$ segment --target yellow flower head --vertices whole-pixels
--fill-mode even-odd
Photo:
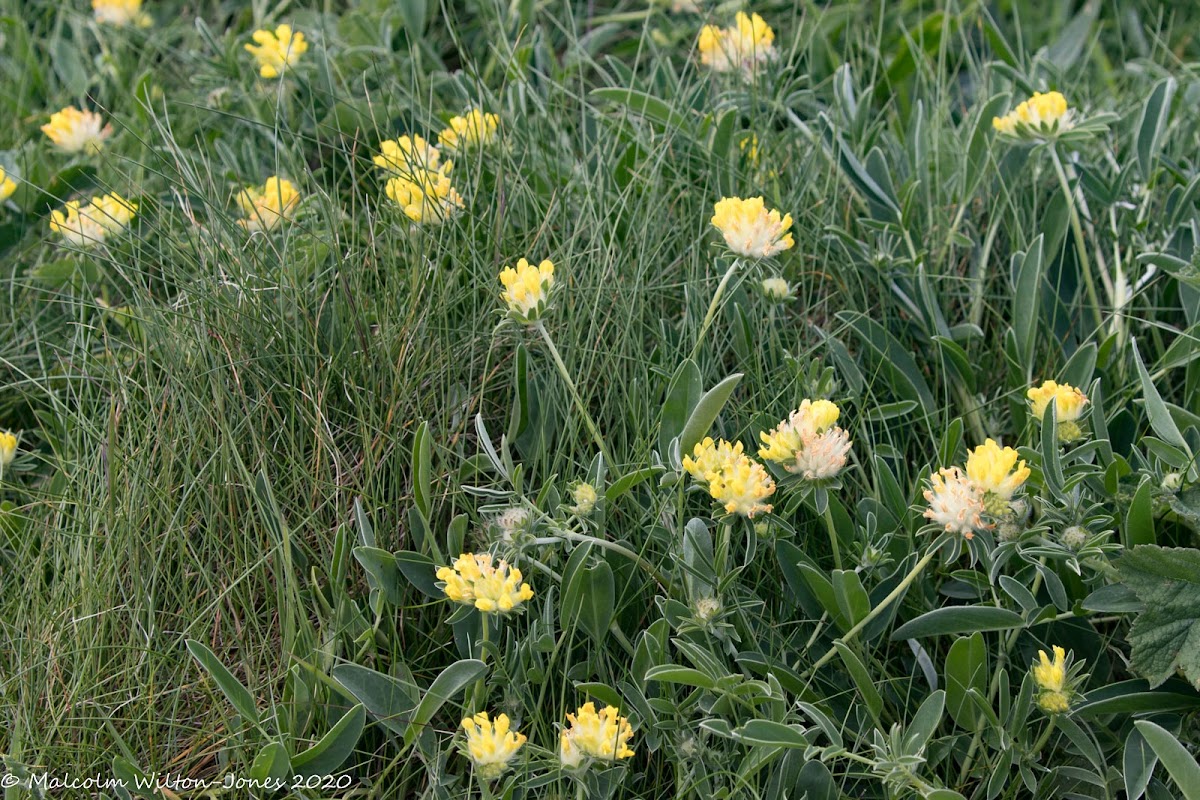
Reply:
[[[617,707],[606,706],[597,713],[594,703],[588,702],[579,708],[575,714],[566,714],[569,725],[560,735],[560,758],[563,765],[569,768],[579,767],[587,758],[610,762],[634,756],[634,752],[628,745],[633,736],[633,731],[627,718],[620,716]]]
[[[251,35],[256,44],[245,44],[245,49],[252,54],[258,64],[261,77],[268,79],[278,78],[288,68],[296,65],[300,58],[308,50],[308,45],[303,34],[298,32],[294,33],[289,25],[281,24],[273,31],[264,29],[256,31]]]
[[[587,516],[593,510],[598,499],[598,493],[593,485],[585,482],[581,482],[572,489],[572,497],[574,504],[570,509],[572,513],[581,516]]]
[[[442,171],[423,170],[390,178],[385,185],[385,195],[398,205],[405,215],[416,225],[437,225],[447,220],[464,205],[464,200],[453,186],[447,173],[450,162],[446,162]]]
[[[847,432],[835,426],[841,411],[835,403],[822,399],[814,401],[805,398],[797,409],[771,431],[760,433],[760,439],[764,446],[757,451],[760,457],[779,464],[788,471],[802,476],[809,480],[820,480],[835,477],[845,465],[851,444]]]
[[[92,6],[94,13],[94,17],[97,23],[123,27],[133,24],[139,27],[149,27],[152,23],[151,18],[141,10],[142,0],[92,0]]]
[[[1043,419],[1048,406],[1052,400],[1055,406],[1059,440],[1066,442],[1080,438],[1082,431],[1078,421],[1083,415],[1088,399],[1082,391],[1068,384],[1059,384],[1052,380],[1047,380],[1037,387],[1030,388],[1027,393],[1031,406],[1031,413],[1039,424]]]
[[[415,180],[426,172],[431,172],[448,175],[452,168],[452,161],[441,162],[440,150],[419,135],[404,135],[395,140],[384,141],[380,145],[380,154],[374,157],[374,164],[392,175]]]
[[[1011,447],[1001,447],[993,440],[989,439],[969,453],[966,465],[966,472],[969,479],[982,491],[1007,501],[1011,499],[1013,495],[1029,477],[1030,471],[1024,460],[1019,460],[1019,453]]]
[[[1046,93],[1036,92],[1028,99],[1004,116],[993,118],[993,128],[1001,134],[1019,137],[1023,135],[1051,135],[1069,130],[1074,127],[1074,112],[1069,109],[1065,97],[1056,90]]]
[[[738,255],[754,258],[770,257],[794,246],[794,239],[788,231],[792,224],[791,215],[781,216],[778,210],[767,210],[762,197],[743,199],[734,197],[721,199],[715,206],[711,224],[721,232],[728,247]]]
[[[683,456],[681,465],[700,484],[707,485],[724,469],[742,456],[743,448],[741,442],[731,443],[722,439],[715,443],[710,436],[694,446],[692,456]]]
[[[0,469],[10,464],[15,460],[18,443],[18,437],[10,431],[6,430],[0,433]]]
[[[521,258],[518,262],[516,268],[506,267],[500,272],[499,279],[504,288],[500,296],[507,306],[509,317],[523,324],[531,324],[538,321],[545,312],[554,283],[554,264],[548,260],[543,260],[536,268],[525,259]]]
[[[738,514],[751,518],[762,512],[770,513],[772,505],[763,501],[771,497],[775,490],[775,483],[763,466],[746,456],[742,456],[731,463],[713,477],[708,486],[710,495],[723,506],[727,513]]]
[[[985,511],[983,492],[957,466],[942,469],[930,476],[930,488],[924,492],[924,497],[929,506],[922,515],[948,532],[961,534],[965,539],[972,539],[976,530],[986,530],[992,527],[981,518]]]
[[[793,289],[786,280],[780,277],[769,277],[762,280],[761,285],[764,295],[769,299],[773,301],[780,302],[792,299],[794,295]]]
[[[0,167],[0,204],[7,200],[15,193],[17,186],[15,182],[9,177],[3,167]]]
[[[1040,691],[1037,700],[1039,707],[1047,714],[1066,713],[1069,709],[1073,693],[1069,681],[1069,674],[1065,651],[1062,647],[1053,646],[1054,658],[1052,662],[1044,651],[1039,650],[1039,663],[1035,663],[1031,669],[1032,676]]]
[[[488,780],[498,778],[508,767],[509,763],[526,741],[526,736],[510,730],[510,721],[507,715],[499,714],[493,722],[485,711],[468,718],[463,719],[461,724],[466,734],[466,753],[472,761],[479,776]]]
[[[459,151],[467,148],[487,146],[495,140],[499,124],[499,117],[493,113],[485,113],[478,109],[472,109],[464,115],[452,117],[449,122],[449,126],[440,132],[438,138],[439,144],[447,149]]]
[[[725,29],[708,24],[701,29],[698,42],[701,63],[717,72],[727,72],[739,70],[747,77],[752,77],[758,66],[775,58],[776,52],[773,46],[774,32],[759,14],[748,15],[740,11],[736,16],[736,25]]]
[[[436,573],[437,579],[444,583],[443,590],[447,598],[455,602],[472,606],[482,612],[506,614],[518,610],[523,603],[533,597],[533,592],[527,583],[522,582],[523,577],[521,571],[502,560],[494,563],[491,554],[462,554],[451,567],[440,567]]]
[[[237,222],[249,232],[270,231],[278,227],[280,223],[291,218],[301,199],[298,190],[290,181],[272,175],[261,187],[248,187],[237,195],[236,201],[245,218]]]
[[[93,247],[105,241],[108,237],[120,234],[128,227],[138,208],[135,202],[127,200],[116,193],[92,198],[88,203],[81,205],[79,201],[69,201],[63,209],[51,211],[49,223],[52,232],[60,234],[67,243],[81,247]]]
[[[101,116],[94,112],[81,110],[72,106],[52,114],[49,122],[40,128],[59,150],[70,153],[85,152],[90,155],[95,155],[103,149],[105,141],[112,133],[112,126],[104,124]]]

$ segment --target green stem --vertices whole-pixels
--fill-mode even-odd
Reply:
[[[933,559],[940,547],[942,539],[938,538],[929,549],[925,556],[920,559],[896,587],[858,623],[838,640],[843,644],[847,644],[855,639],[860,632],[894,602],[905,594],[908,588],[924,569]],[[828,651],[809,669],[808,674],[813,675],[823,666],[831,660],[836,652],[836,647],[830,647]]]
[[[824,517],[831,545],[835,569],[842,570],[842,562],[838,537],[836,527],[832,515],[830,504],[827,499],[825,504]]]
[[[1037,753],[1041,751],[1048,741],[1055,728],[1056,720],[1056,716],[1050,716],[1048,725],[1032,748],[1032,752]]]
[[[741,264],[741,259],[735,259],[727,270],[719,284],[711,300],[702,323],[697,339],[690,356],[692,360],[696,358],[705,337],[719,308],[720,302],[728,286]]]
[[[556,528],[553,534],[559,538],[580,543],[589,543],[620,554],[633,561],[650,574],[663,589],[669,591],[670,585],[666,578],[656,568],[637,553],[617,543],[588,535],[578,533],[560,528]]]
[[[1096,326],[1098,330],[1102,330],[1104,325],[1103,316],[1097,292],[1076,202],[1056,147],[1052,145],[1050,149],[1052,160],[1060,185],[1068,204],[1069,217],[1089,302],[1092,306]]]
[[[481,676],[477,681],[474,689],[471,713],[477,713],[485,710],[486,694],[485,678]],[[480,660],[486,664],[489,627],[488,623],[489,613],[482,612],[481,619]]]
[[[542,321],[538,321],[534,326],[540,333],[562,378],[566,384],[577,409],[582,416],[589,431],[605,460],[610,470],[615,470],[616,466],[595,422],[587,410],[577,389],[560,355]]]

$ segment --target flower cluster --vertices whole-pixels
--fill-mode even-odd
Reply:
[[[461,116],[455,116],[450,119],[448,126],[439,133],[438,140],[441,146],[453,151],[462,151],[469,148],[488,146],[496,139],[499,125],[499,116],[493,113],[485,113],[478,109],[471,109]]]
[[[762,279],[761,284],[762,291],[765,297],[770,300],[776,302],[782,302],[790,300],[794,298],[794,289],[784,278],[778,277],[771,277]]]
[[[522,324],[532,324],[537,322],[546,312],[554,282],[554,264],[549,260],[543,260],[536,268],[524,258],[520,258],[516,267],[505,267],[499,275],[499,279],[504,288],[500,295],[507,307],[508,317]]]
[[[404,213],[413,223],[427,225],[443,222],[464,205],[462,197],[453,186],[449,177],[454,163],[448,160],[443,161],[439,150],[418,134],[383,142],[380,146],[381,152],[373,161],[389,176],[385,186],[385,195],[398,205]]]
[[[238,193],[236,201],[245,218],[238,221],[239,225],[251,232],[264,232],[273,230],[286,220],[291,218],[300,202],[300,193],[290,181],[272,175],[262,186],[251,186]]]
[[[142,11],[142,0],[92,0],[91,4],[93,9],[94,18],[97,23],[121,27],[132,25],[140,27],[149,27],[152,23],[151,17]]]
[[[443,591],[448,599],[461,604],[472,606],[482,612],[504,614],[519,610],[522,604],[533,597],[533,592],[528,584],[523,582],[522,571],[503,560],[494,563],[491,554],[462,554],[451,567],[440,567],[436,573],[437,579],[443,583]]]
[[[0,167],[0,203],[6,201],[15,193],[17,186],[15,182],[7,174],[3,167]]]
[[[565,768],[579,768],[588,759],[610,762],[632,757],[635,752],[628,746],[634,732],[627,718],[620,716],[619,709],[612,706],[605,706],[598,713],[593,702],[587,702],[573,714],[566,714],[569,726],[562,731],[560,738],[560,760]]]
[[[990,530],[994,525],[989,519],[1001,518],[1012,515],[1012,498],[1030,475],[1030,470],[1014,449],[1000,446],[990,438],[969,453],[965,471],[956,466],[941,469],[930,477],[930,488],[923,493],[928,505],[924,517],[948,532],[959,534],[970,540],[977,531]]]
[[[1072,660],[1061,646],[1052,647],[1054,659],[1050,660],[1045,651],[1039,650],[1038,661],[1031,667],[1031,675],[1039,690],[1036,702],[1039,708],[1048,715],[1062,714],[1068,712],[1077,692],[1077,687],[1082,679],[1079,674],[1083,664],[1072,665]]]
[[[788,232],[792,224],[791,214],[782,216],[778,210],[767,210],[762,196],[745,199],[735,197],[723,198],[715,204],[711,224],[720,231],[728,247],[736,254],[750,258],[767,258],[793,247],[794,241],[792,234]]]
[[[128,227],[138,208],[137,204],[114,193],[93,198],[86,204],[70,200],[63,209],[51,211],[49,224],[51,231],[60,235],[69,244],[81,247],[93,247],[102,243],[111,236],[118,235]]]
[[[510,730],[511,722],[507,715],[499,713],[493,721],[486,712],[480,712],[471,717],[463,719],[461,725],[466,735],[465,752],[475,766],[476,771],[482,779],[491,780],[497,778],[508,768],[509,764],[526,741],[526,737],[518,732]]]
[[[1069,107],[1064,96],[1055,90],[1047,93],[1035,92],[1030,98],[1024,101],[1006,115],[993,118],[993,128],[1002,135],[1018,138],[1047,138],[1069,130],[1075,126],[1075,114]]]
[[[571,513],[581,517],[589,515],[594,508],[598,500],[598,494],[595,488],[592,484],[584,482],[579,482],[572,490],[572,499],[574,502],[570,509]]]
[[[103,149],[105,142],[113,133],[111,124],[106,125],[99,114],[69,106],[51,115],[49,122],[40,128],[59,150],[70,153],[84,152],[90,155],[95,155]]]
[[[707,24],[701,30],[698,42],[701,63],[716,72],[740,71],[748,80],[753,77],[759,66],[775,59],[777,55],[773,43],[775,33],[759,14],[748,15],[743,12],[737,12],[734,26],[723,28]]]
[[[778,464],[788,471],[812,482],[835,478],[845,466],[851,445],[848,433],[836,425],[841,410],[832,401],[804,399],[800,406],[770,432],[759,433],[763,445],[757,453],[761,458]]]
[[[281,24],[272,31],[264,29],[256,31],[251,35],[255,44],[245,44],[245,49],[252,54],[258,64],[261,77],[267,79],[279,78],[287,68],[295,66],[309,47],[303,33],[294,32],[290,25]]]
[[[1030,388],[1027,393],[1032,415],[1039,424],[1043,421],[1048,406],[1054,402],[1058,439],[1062,442],[1071,442],[1084,436],[1080,422],[1088,402],[1087,396],[1079,389],[1069,384],[1060,384],[1052,380],[1047,380],[1037,387]]]
[[[722,505],[727,513],[738,514],[751,518],[760,513],[772,511],[772,504],[763,502],[775,493],[775,483],[764,467],[744,454],[741,442],[735,444],[722,440],[716,442],[709,436],[694,447],[692,456],[685,456],[681,463],[697,483],[706,488],[712,498]]]
[[[12,463],[15,459],[18,443],[18,437],[9,430],[5,430],[0,433],[0,470]]]

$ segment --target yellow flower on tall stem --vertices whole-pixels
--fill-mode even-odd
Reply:
[[[588,759],[605,762],[612,762],[631,757],[636,753],[628,746],[634,732],[628,719],[620,715],[619,709],[608,705],[597,711],[593,702],[587,702],[573,714],[566,714],[569,726],[563,729],[560,738],[560,762],[567,768],[579,768]]]
[[[701,63],[716,72],[740,71],[745,78],[749,79],[753,77],[758,67],[776,58],[777,54],[773,46],[774,32],[760,15],[738,12],[735,19],[735,25],[726,29],[708,24],[701,29],[698,42]]]
[[[998,133],[1017,138],[1039,138],[1051,136],[1072,129],[1075,124],[1075,112],[1069,108],[1067,101],[1063,95],[1055,90],[1046,93],[1036,92],[1003,117],[993,117],[993,127]]]
[[[715,204],[711,224],[721,232],[726,244],[733,253],[749,258],[763,258],[773,256],[794,246],[794,239],[789,230],[793,224],[790,214],[781,216],[779,210],[766,208],[764,200],[761,196],[747,199],[736,197],[723,198]]]
[[[255,31],[251,36],[255,44],[245,44],[245,48],[255,59],[259,67],[261,78],[270,79],[280,77],[287,68],[295,66],[309,47],[303,33],[294,32],[290,25],[280,24],[273,30],[264,29]]]
[[[499,273],[499,279],[504,288],[501,294],[501,298],[507,306],[509,318],[526,325],[531,325],[540,320],[547,310],[551,293],[554,286],[554,263],[547,259],[543,260],[535,267],[524,258],[520,258],[516,267],[506,267]]]
[[[245,218],[237,222],[249,232],[265,232],[273,230],[285,221],[291,219],[301,199],[299,192],[290,181],[272,175],[261,187],[249,186],[237,195],[236,201]]]
[[[90,155],[98,154],[103,148],[107,139],[112,135],[113,130],[111,124],[106,125],[98,113],[70,106],[52,114],[49,122],[40,128],[59,150],[70,153],[84,152]]]
[[[1044,418],[1047,407],[1054,402],[1059,441],[1068,442],[1081,438],[1083,433],[1079,420],[1083,417],[1088,398],[1081,390],[1069,384],[1060,384],[1052,380],[1046,380],[1039,386],[1031,388],[1027,391],[1032,416],[1040,424]]]
[[[437,579],[444,584],[442,588],[447,598],[458,603],[471,606],[484,613],[505,614],[520,610],[523,603],[534,596],[530,586],[523,582],[523,575],[519,569],[511,566],[504,560],[494,561],[493,555],[486,554],[462,554],[452,565],[439,568],[436,573]]]
[[[94,247],[106,241],[109,237],[120,234],[129,226],[138,208],[138,204],[115,193],[92,198],[86,205],[76,201],[69,201],[62,210],[51,210],[49,225],[52,232],[57,233],[69,244],[80,247]]]
[[[510,729],[511,722],[507,715],[499,713],[493,721],[486,712],[481,712],[463,719],[461,725],[466,735],[465,752],[472,762],[479,777],[486,780],[494,780],[504,773],[527,739],[524,735]]]

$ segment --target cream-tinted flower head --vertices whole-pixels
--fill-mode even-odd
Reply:
[[[847,431],[835,426],[841,411],[835,403],[822,399],[814,401],[805,398],[797,409],[771,431],[759,433],[763,445],[757,453],[762,458],[780,464],[783,468],[808,480],[825,480],[836,476],[845,466],[851,445]]]
[[[1048,715],[1060,714],[1068,712],[1075,693],[1074,683],[1071,666],[1063,647],[1055,646],[1052,649],[1054,657],[1052,661],[1044,651],[1039,650],[1039,660],[1031,667],[1031,674],[1039,690],[1037,701],[1039,708]]]
[[[295,186],[288,180],[272,176],[260,187],[248,187],[237,195],[236,201],[245,218],[238,221],[239,225],[251,232],[273,230],[286,220],[290,220],[300,202],[301,197]]]
[[[549,260],[544,260],[535,267],[524,258],[520,258],[515,269],[510,266],[504,268],[499,275],[499,279],[504,288],[500,296],[508,308],[508,317],[523,324],[531,324],[537,322],[545,313],[554,284],[554,264]]]
[[[499,534],[499,539],[507,544],[512,543],[530,528],[530,515],[528,510],[521,506],[512,506],[492,518],[492,524]]]
[[[976,531],[990,529],[990,525],[982,520],[985,510],[983,493],[957,466],[942,469],[930,476],[930,488],[924,492],[924,497],[929,506],[922,515],[948,532],[961,534],[966,539],[972,539]]]
[[[781,216],[779,211],[774,209],[768,211],[762,197],[743,199],[734,197],[721,199],[715,206],[711,224],[720,231],[728,247],[736,254],[751,258],[770,257],[794,246],[794,239],[788,231],[792,224],[791,215]]]
[[[0,203],[2,203],[10,198],[15,192],[17,188],[17,184],[12,179],[6,172],[3,167],[0,167]]]
[[[742,456],[730,463],[709,481],[708,490],[713,499],[722,505],[727,513],[740,515],[751,518],[760,513],[769,513],[772,509],[772,504],[764,502],[775,493],[775,483],[764,467],[746,456]]]
[[[845,467],[852,444],[846,431],[837,426],[822,433],[806,437],[802,449],[796,452],[794,464],[784,466],[788,471],[799,475],[806,480],[813,481],[829,480],[837,476]]]
[[[252,54],[258,64],[261,77],[271,79],[279,77],[287,68],[295,66],[309,47],[303,33],[293,32],[290,25],[282,24],[272,30],[262,29],[254,32],[251,37],[256,44],[245,44],[245,49]]]
[[[1043,419],[1048,406],[1052,401],[1055,405],[1059,439],[1065,443],[1082,437],[1082,429],[1078,421],[1083,416],[1088,399],[1081,390],[1068,384],[1060,384],[1052,380],[1047,380],[1037,387],[1030,388],[1027,393],[1032,414],[1039,424]]]
[[[453,165],[451,161],[442,162],[440,150],[419,135],[404,135],[395,140],[384,141],[380,145],[380,154],[374,157],[373,163],[392,175],[417,180],[416,176],[422,176],[425,171],[448,175]]]
[[[1003,117],[993,117],[993,128],[1003,135],[1020,138],[1043,138],[1070,130],[1075,124],[1075,114],[1069,107],[1064,96],[1055,90],[1047,93],[1036,92]]]
[[[86,205],[76,201],[69,201],[62,210],[51,211],[49,223],[51,231],[62,236],[66,243],[79,247],[93,247],[122,232],[129,226],[138,208],[137,204],[114,193],[92,198]]]
[[[438,140],[441,146],[451,150],[460,151],[469,148],[487,146],[495,140],[499,125],[499,116],[493,113],[485,113],[478,109],[471,109],[465,115],[452,117],[447,127],[439,133]]]
[[[0,469],[9,465],[15,460],[18,443],[18,437],[9,430],[0,431]]]
[[[1001,447],[993,440],[988,437],[983,445],[977,447],[969,453],[966,465],[967,476],[981,491],[1007,502],[1023,484],[1030,475],[1030,470],[1014,448]]]
[[[764,296],[773,301],[777,302],[781,302],[793,299],[794,295],[793,287],[784,279],[780,277],[770,277],[762,279],[761,286]]]
[[[581,482],[574,487],[572,491],[572,497],[574,504],[569,508],[573,514],[580,516],[587,516],[592,512],[598,499],[596,488],[589,483]]]
[[[422,170],[411,174],[393,177],[385,185],[385,195],[398,205],[408,219],[416,225],[432,226],[440,224],[451,218],[464,204],[463,198],[453,186],[446,171]]]
[[[52,114],[49,122],[40,128],[59,150],[70,153],[83,152],[94,156],[103,149],[105,142],[112,134],[112,126],[104,124],[103,118],[96,112],[81,110],[70,105]]]
[[[121,27],[135,25],[139,27],[149,27],[152,23],[151,17],[142,11],[142,0],[92,0],[92,6],[96,22]]]
[[[697,483],[707,486],[722,470],[743,456],[743,447],[741,442],[731,443],[722,439],[716,442],[709,436],[694,446],[692,456],[683,456],[682,465]]]
[[[478,776],[488,781],[500,777],[526,741],[526,736],[510,729],[510,720],[506,714],[498,714],[493,721],[486,712],[480,712],[471,717],[463,719],[461,724],[466,736],[466,753],[473,763]]]
[[[627,718],[620,716],[619,709],[607,705],[597,713],[594,703],[588,701],[573,714],[565,715],[570,726],[563,729],[560,738],[560,759],[563,766],[570,768],[580,767],[587,759],[610,762],[634,756],[634,752],[628,745],[634,733]]]
[[[774,32],[759,14],[748,15],[739,11],[734,26],[726,28],[708,25],[701,29],[698,42],[701,63],[717,72],[741,71],[746,77],[752,77],[759,66],[775,58],[777,54],[773,46]]]
[[[448,599],[461,604],[472,606],[482,612],[506,614],[520,609],[522,604],[533,597],[533,592],[528,584],[523,582],[522,572],[502,559],[494,563],[491,554],[463,554],[450,566],[437,569],[436,578],[444,584],[443,591]]]

